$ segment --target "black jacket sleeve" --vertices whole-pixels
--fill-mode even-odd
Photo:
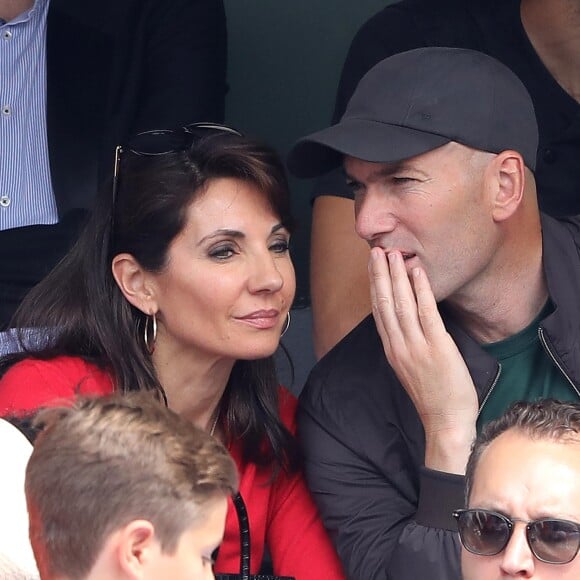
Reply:
[[[372,365],[373,356],[347,367],[345,351],[335,350],[312,373],[300,397],[299,434],[304,450],[307,480],[345,568],[348,578],[355,580],[414,580],[421,578],[460,579],[458,535],[451,511],[463,506],[464,477],[424,469],[424,433],[412,404],[398,383],[392,383],[393,373],[376,363]]]

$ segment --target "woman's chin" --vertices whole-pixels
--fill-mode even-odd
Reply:
[[[249,341],[245,344],[243,349],[236,358],[243,360],[256,360],[270,357],[277,351],[280,345],[279,337],[271,340],[262,340],[253,342]]]

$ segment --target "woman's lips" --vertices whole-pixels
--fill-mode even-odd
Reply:
[[[271,309],[273,310],[264,310],[256,311],[241,317],[237,317],[237,320],[258,329],[269,329],[278,325],[280,313],[278,310]]]

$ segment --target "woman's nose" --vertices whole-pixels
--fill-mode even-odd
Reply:
[[[266,257],[260,257],[253,260],[249,277],[249,290],[254,293],[259,292],[276,292],[282,288],[284,284],[284,279],[278,267],[276,259],[270,255]]]

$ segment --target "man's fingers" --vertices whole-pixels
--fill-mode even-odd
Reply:
[[[417,308],[417,303],[412,285],[409,279],[405,262],[402,256],[399,252],[389,252],[388,257],[394,303],[394,309],[406,343],[421,344],[424,340],[424,335],[419,320]]]
[[[426,340],[431,343],[439,338],[441,334],[445,334],[446,330],[438,309],[436,301],[427,276],[423,269],[418,267],[413,269],[412,274],[413,287],[417,302],[417,309],[419,321]]]
[[[369,265],[369,269],[371,300],[373,314],[379,333],[383,339],[388,338],[389,347],[392,341],[400,340],[401,336],[399,324],[394,309],[394,302],[390,272],[384,252],[377,248],[371,250]]]

